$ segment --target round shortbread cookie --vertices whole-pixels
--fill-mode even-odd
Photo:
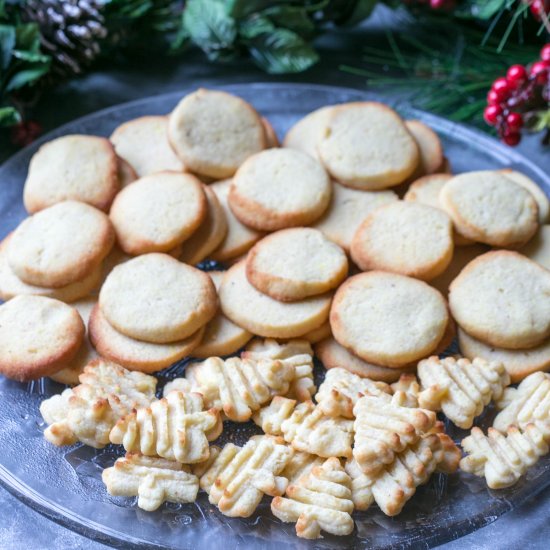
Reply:
[[[80,280],[63,287],[53,288],[41,287],[27,284],[17,277],[11,268],[8,262],[8,245],[10,234],[0,244],[0,299],[6,301],[18,295],[31,295],[42,296],[52,298],[69,303],[80,299],[86,296],[99,287],[102,275],[102,266],[101,264],[94,268],[87,276]]]
[[[69,135],[58,138],[43,145],[32,157],[23,193],[23,201],[28,212],[33,213],[63,201],[70,200],[85,202],[106,212],[119,189],[118,166],[117,157],[111,144],[106,138],[83,135]]]
[[[74,386],[79,384],[79,376],[83,371],[85,366],[98,356],[95,350],[91,344],[87,333],[87,329],[91,312],[97,301],[97,297],[90,297],[76,302],[72,305],[77,310],[81,317],[85,328],[85,334],[81,345],[78,351],[74,357],[64,365],[62,369],[50,375],[51,379],[59,383],[67,385]]]
[[[255,334],[266,337],[279,338],[290,338],[299,337],[319,327],[326,321],[329,312],[332,295],[327,294],[306,299],[298,302],[286,303],[277,301],[260,292],[248,282],[246,275],[246,266],[244,261],[233,266],[226,272],[219,291],[220,304],[225,315],[235,323]]]
[[[329,123],[332,106],[326,106],[312,112],[296,122],[288,131],[283,140],[283,146],[289,148],[296,149],[308,154],[319,161],[318,146],[325,135],[326,129]]]
[[[324,215],[311,226],[321,231],[330,239],[336,243],[349,253],[352,239],[359,226],[373,210],[381,206],[398,200],[397,195],[392,191],[363,191],[349,188],[334,182],[332,186],[332,195],[330,204]]]
[[[399,184],[414,172],[419,162],[418,146],[399,116],[388,106],[374,102],[356,102],[335,107],[331,110],[329,122],[324,137],[317,147],[323,164],[336,180],[351,187],[369,190],[379,190]]]
[[[155,253],[136,257],[114,268],[105,281],[100,291],[99,302],[102,312],[110,324],[118,331],[135,339],[162,344],[185,339],[194,333],[212,319],[218,307],[216,292],[213,282],[207,274],[195,268],[179,262],[168,255]]]
[[[163,369],[191,354],[194,349],[199,345],[204,331],[203,327],[183,340],[167,344],[159,344],[140,341],[124,335],[111,326],[97,304],[92,310],[88,327],[90,340],[92,344],[100,355],[129,369],[149,373],[155,372]]]
[[[494,171],[479,171],[465,173],[454,177],[445,184],[439,195],[441,205],[451,217],[458,233],[470,239],[498,247],[519,247],[528,241],[536,232],[538,225],[538,208],[534,197],[520,185],[501,173]]]
[[[214,191],[208,186],[204,186],[203,188],[207,202],[207,211],[206,216],[196,231],[181,245],[182,249],[179,256],[180,260],[191,265],[197,264],[205,259],[219,246],[226,237],[228,230],[228,225],[225,213]]]
[[[519,252],[526,256],[540,265],[550,270],[550,225],[543,225],[535,235]]]
[[[241,222],[257,230],[264,231],[273,231],[284,228],[310,224],[321,216],[328,206],[331,195],[331,185],[327,173],[319,163],[306,154],[292,149],[277,148],[264,151],[248,159],[238,170],[233,180],[229,194],[229,204],[233,212]]]
[[[113,144],[117,154],[128,162],[134,169],[139,178],[156,172],[169,171],[183,172],[185,168],[183,163],[178,157],[170,145],[168,138],[168,116],[145,116],[128,121],[117,127],[111,135],[110,140]]]
[[[439,171],[442,166],[444,161],[443,150],[439,137],[430,127],[418,120],[408,120],[404,122],[407,129],[416,141],[419,150],[420,160],[417,170],[423,174],[432,174]]]
[[[223,180],[210,185],[209,188],[214,191],[224,212],[227,223],[227,234],[219,246],[210,255],[212,259],[221,262],[234,259],[246,253],[257,241],[261,239],[264,233],[256,231],[243,224],[236,218],[228,204],[228,198],[231,184],[231,180]]]
[[[120,184],[120,188],[122,189],[132,183],[139,177],[131,165],[125,160],[120,157],[117,158],[118,168],[118,176]]]
[[[276,133],[273,127],[269,121],[266,117],[260,117],[264,128],[266,140],[266,148],[272,148],[279,147],[279,141]]]
[[[433,279],[447,268],[452,258],[454,247],[452,235],[452,222],[448,215],[440,209],[418,203],[399,201],[381,207],[372,212],[362,223],[353,238],[351,246],[351,255],[354,262],[364,271],[376,269],[398,273],[425,280]]]
[[[305,334],[301,338],[304,340],[306,340],[312,344],[319,342],[327,338],[332,337],[332,333],[329,320],[328,320],[318,328],[311,331]]]
[[[29,284],[46,287],[59,288],[81,280],[89,275],[109,253],[115,241],[115,233],[107,215],[88,204],[74,201],[65,201],[54,205],[35,214],[24,220],[12,234],[8,246],[8,261],[11,268],[18,278]]]
[[[461,327],[472,336],[491,345],[512,349],[522,349],[537,346],[550,335],[550,272],[519,253],[501,250],[489,252],[475,259],[466,266],[450,286],[449,301],[453,317]]]
[[[380,271],[373,271],[351,277],[336,292],[330,312],[330,323],[335,338],[339,343],[367,361],[386,367],[403,367],[433,352],[443,337],[448,324],[449,316],[445,300],[439,292],[423,282],[406,276]]]
[[[214,318],[207,324],[200,344],[193,352],[193,356],[199,358],[204,358],[229,355],[237,351],[245,345],[254,336],[250,332],[242,328],[234,323],[224,315],[222,311],[218,311]],[[221,271],[209,271],[208,274],[212,279],[217,289],[219,289],[225,273]]]
[[[493,347],[474,338],[459,328],[458,333],[459,346],[463,355],[469,359],[480,358],[490,361],[495,361],[503,364],[511,378],[511,383],[518,383],[533,372],[550,370],[550,340],[545,341],[540,345],[533,348],[522,350],[515,350]]]
[[[264,238],[249,251],[246,262],[246,273],[249,282],[261,292],[277,300],[288,302],[299,300],[324,293],[338,286],[345,278],[348,272],[348,260],[343,250],[317,230],[310,228],[295,228],[278,231]]]
[[[16,296],[0,307],[0,373],[7,377],[20,381],[34,380],[53,373],[73,358],[81,345],[85,330],[81,317],[75,309],[57,300],[40,296]]]
[[[188,238],[195,232],[207,214],[207,203],[201,182],[195,177],[189,174],[170,172],[160,172],[139,179],[125,188],[116,196],[110,211],[110,217],[116,232],[119,245],[126,253],[134,255],[156,252],[168,252]]]
[[[193,172],[218,179],[231,177],[237,169],[248,157],[266,148],[267,142],[261,118],[251,105],[240,98],[225,92],[200,89],[183,98],[170,115],[168,130],[169,140],[178,157],[182,159],[187,168]]]
[[[502,169],[498,171],[521,186],[532,194],[538,206],[539,221],[542,225],[550,220],[550,201],[544,191],[532,179],[520,172],[510,169]]]
[[[317,356],[326,369],[337,368],[343,368],[352,373],[364,378],[391,383],[397,381],[402,374],[416,371],[415,366],[402,368],[390,368],[377,365],[367,362],[353,354],[341,345],[333,338],[330,337],[317,343],[314,347],[315,356]]]

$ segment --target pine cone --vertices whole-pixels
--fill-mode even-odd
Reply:
[[[22,9],[23,19],[27,22],[35,22],[39,26],[43,51],[52,56],[52,74],[63,77],[82,73],[97,57],[101,51],[100,41],[107,36],[107,31],[104,25],[104,18],[100,11],[102,3],[98,0],[27,0]]]

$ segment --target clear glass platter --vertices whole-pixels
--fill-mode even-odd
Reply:
[[[451,476],[437,475],[414,496],[398,517],[388,518],[375,507],[354,515],[356,529],[350,537],[329,537],[313,542],[296,539],[293,524],[283,524],[270,514],[270,498],[266,497],[255,514],[247,519],[228,518],[219,513],[202,492],[195,504],[181,505],[165,504],[155,513],[139,511],[134,499],[109,497],[101,481],[101,471],[120,455],[119,449],[109,447],[100,451],[77,445],[58,449],[45,441],[42,435],[44,427],[38,408],[42,400],[64,388],[48,380],[21,384],[0,377],[0,483],[21,500],[53,520],[95,540],[121,548],[259,548],[272,549],[286,545],[296,548],[428,548],[459,537],[488,524],[550,485],[550,457],[543,458],[514,488],[496,492],[487,489],[484,480],[460,473]],[[89,115],[59,128],[8,160],[0,169],[0,234],[2,238],[26,216],[22,202],[22,190],[29,160],[41,143],[64,134],[79,133],[109,136],[113,129],[122,122],[141,115],[168,113],[188,90],[182,89],[180,93],[154,97],[118,106]],[[406,118],[417,118],[431,125],[440,135],[454,172],[490,168],[512,167],[530,176],[550,195],[550,176],[518,153],[484,134],[399,104],[398,109]],[[247,100],[270,120],[280,137],[300,117],[321,106],[380,97],[350,89],[302,84],[248,84],[223,87]],[[242,444],[257,428],[251,425],[226,425],[225,437]],[[186,362],[181,362],[162,374],[160,384],[183,371]],[[489,426],[493,412],[489,410],[476,424]],[[449,432],[458,442],[465,433],[451,427]],[[317,375],[322,378],[322,367],[317,365]]]

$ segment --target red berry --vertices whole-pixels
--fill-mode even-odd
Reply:
[[[541,15],[546,12],[545,11],[545,7],[543,1],[544,0],[533,0],[529,7],[532,14],[534,18],[538,21],[541,19]]]
[[[506,77],[507,82],[509,83],[511,87],[516,88],[524,82],[527,78],[527,72],[524,66],[517,64],[518,65],[513,65],[508,69]]]
[[[550,70],[550,62],[546,61],[536,61],[531,67],[530,71],[530,75],[533,76],[538,84],[544,84],[548,78],[548,74]]]
[[[493,90],[490,90],[487,95],[487,101],[489,105],[496,105],[500,103],[500,98],[498,94],[498,93]]]
[[[506,124],[508,128],[508,131],[512,132],[517,131],[523,126],[523,118],[521,114],[516,112],[510,112],[506,117]]]
[[[445,0],[430,0],[430,7],[433,9],[440,9],[444,7],[445,7]]]
[[[548,43],[541,49],[540,56],[540,60],[550,62],[550,43]]]
[[[495,80],[493,84],[491,89],[498,95],[501,101],[507,99],[507,98],[512,90],[510,85],[506,78],[501,77]]]
[[[518,132],[505,132],[502,137],[502,141],[508,145],[511,146],[516,146],[521,140],[521,134]]]
[[[485,108],[484,113],[484,118],[488,125],[495,125],[499,116],[502,114],[502,108],[498,105],[490,105]]]

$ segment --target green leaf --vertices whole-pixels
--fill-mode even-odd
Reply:
[[[290,30],[278,28],[269,33],[265,33],[258,36],[249,43],[250,53],[256,64],[269,73],[274,74],[294,73],[301,72],[306,70],[316,63],[319,59],[318,55],[313,48],[298,35]]]
[[[360,22],[369,17],[374,8],[377,3],[377,0],[359,0],[356,5],[350,16],[342,23],[347,26],[351,26],[356,24]]]
[[[276,26],[288,29],[298,34],[303,37],[311,37],[315,31],[315,25],[308,16],[308,11],[303,7],[282,5],[280,6],[273,6],[262,11],[262,16],[269,18]]]
[[[270,20],[260,15],[256,15],[244,20],[239,26],[239,36],[245,40],[251,40],[265,33],[269,33],[274,31],[275,27]]]
[[[13,51],[16,41],[16,34],[14,26],[4,25],[0,25],[0,69],[5,70],[8,66],[10,62]]]
[[[27,24],[21,24],[16,27],[16,45],[19,50],[25,50],[33,52],[40,52],[40,33],[38,25],[35,23],[29,23]]]
[[[226,59],[234,53],[233,48],[237,33],[237,26],[235,20],[227,13],[225,4],[223,0],[188,0],[183,15],[183,27],[188,33],[192,41],[204,51],[210,60]]]
[[[29,51],[17,50],[13,50],[13,57],[14,57],[23,61],[32,62],[36,62],[49,63],[50,57],[46,55]]]
[[[49,64],[39,64],[35,67],[32,67],[18,72],[10,79],[6,87],[6,92],[22,88],[23,86],[33,84],[45,74],[49,71]]]
[[[542,131],[547,128],[550,128],[550,109],[546,111],[541,111],[531,114],[526,117],[526,125],[527,129],[533,132],[538,132]]]
[[[16,124],[21,121],[20,113],[13,107],[7,106],[5,107],[0,107],[0,127],[8,127]]]
[[[509,4],[509,0],[463,0],[458,7],[455,13],[459,17],[479,19],[487,20],[492,18],[497,12],[504,8]]]

